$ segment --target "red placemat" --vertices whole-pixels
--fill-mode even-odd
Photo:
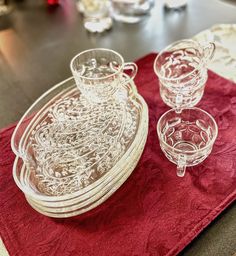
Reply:
[[[140,70],[135,80],[139,91],[145,99],[149,107],[150,122],[148,140],[140,162],[130,177],[120,189],[104,203],[95,209],[83,215],[67,219],[52,219],[39,214],[28,205],[23,194],[14,183],[12,176],[12,168],[14,156],[10,148],[10,140],[14,127],[2,130],[0,136],[0,234],[11,256],[21,255],[25,256],[40,255],[52,256],[100,255],[175,255],[179,252],[221,212],[236,199],[236,85],[210,71],[204,97],[199,106],[214,116],[219,126],[219,133],[218,138],[211,154],[201,165],[187,169],[186,177],[182,178],[176,177],[176,167],[166,159],[160,149],[156,131],[156,123],[161,114],[168,109],[160,99],[157,79],[153,71],[153,62],[156,55],[150,54],[137,61]]]

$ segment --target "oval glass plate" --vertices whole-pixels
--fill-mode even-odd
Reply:
[[[17,158],[14,167],[13,174],[15,181],[19,187],[26,195],[28,202],[39,207],[69,207],[74,204],[77,210],[97,202],[96,195],[106,199],[106,193],[98,195],[98,191],[105,191],[117,187],[118,181],[122,180],[122,171],[131,173],[134,168],[132,162],[137,162],[143,150],[147,135],[148,127],[148,113],[147,106],[142,97],[137,92],[134,83],[127,84],[119,89],[112,100],[97,104],[88,102],[80,93],[75,84],[74,79],[70,78],[52,88],[39,98],[26,113],[19,122],[12,136],[12,148],[16,155],[22,159],[24,168],[18,168],[19,164]]]

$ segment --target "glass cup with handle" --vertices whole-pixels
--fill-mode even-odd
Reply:
[[[127,83],[134,78],[137,73],[138,68],[136,64],[132,62],[125,63],[123,57],[118,53],[112,50],[103,48],[97,48],[84,51],[75,56],[71,61],[70,67],[76,83],[79,89],[84,97],[91,102],[98,103],[104,102],[110,100],[121,85]],[[130,70],[130,75],[124,75],[124,70]]]
[[[186,167],[190,166],[194,166],[200,163],[207,158],[207,156],[211,153],[213,145],[216,139],[218,132],[218,128],[216,123],[213,117],[205,111],[195,107],[193,108],[187,108],[182,110],[181,113],[176,113],[174,109],[169,110],[162,115],[157,124],[157,132],[159,139],[160,146],[166,157],[172,162],[177,165],[177,176],[183,177],[185,174]]]
[[[203,95],[206,82],[208,77],[207,70],[207,64],[214,54],[215,49],[215,45],[211,42],[203,46],[196,41],[187,39],[178,41],[168,46],[158,54],[154,62],[154,70],[159,79],[160,93],[162,100],[169,106],[180,113],[182,109],[195,106],[201,99]]]

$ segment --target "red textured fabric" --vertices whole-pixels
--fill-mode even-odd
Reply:
[[[157,79],[153,71],[153,62],[156,55],[151,54],[137,61],[140,70],[135,80],[139,91],[145,99],[149,107],[150,122],[148,140],[142,157],[133,173],[120,189],[104,203],[95,209],[83,215],[67,219],[52,219],[39,214],[28,205],[23,194],[14,183],[12,176],[12,168],[14,156],[10,149],[10,138],[14,127],[3,130],[0,134],[0,234],[11,256],[21,255],[26,256],[38,255],[73,256],[77,255],[81,256],[94,255],[104,256],[119,255],[154,255],[176,255],[236,198],[236,85],[229,81],[209,71],[209,77],[206,87],[205,94],[199,106],[214,116],[219,126],[219,133],[218,138],[211,154],[201,165],[187,169],[186,177],[182,178],[176,177],[176,167],[166,159],[160,149],[156,129],[156,123],[161,114],[168,109],[160,99]]]

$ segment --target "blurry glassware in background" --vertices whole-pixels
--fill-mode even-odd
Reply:
[[[0,16],[8,14],[12,9],[11,5],[9,4],[9,0],[0,0]]]
[[[167,0],[163,1],[165,2],[165,7],[168,9],[180,9],[186,7],[187,3],[187,0]]]
[[[118,21],[121,21],[127,23],[136,23],[142,20],[150,11],[154,5],[154,0],[111,0],[111,13],[114,19]]]
[[[81,0],[77,0],[76,3],[77,10],[81,13],[84,13],[84,6]]]
[[[102,32],[111,28],[112,26],[112,18],[110,17],[109,8],[109,1],[107,0],[82,0],[78,1],[77,6],[80,12],[82,12],[84,16],[84,26],[88,31],[93,32]]]

